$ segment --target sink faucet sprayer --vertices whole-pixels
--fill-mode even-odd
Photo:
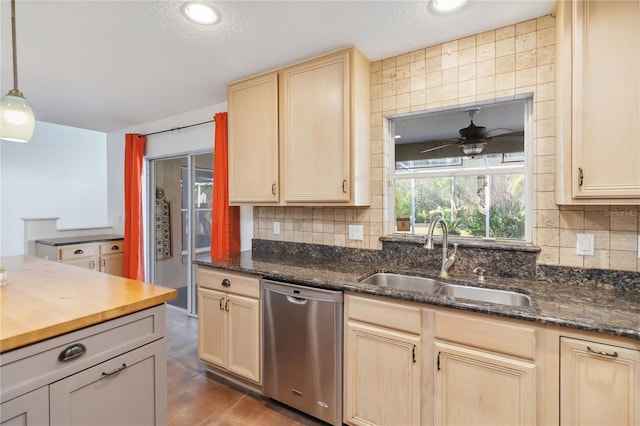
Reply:
[[[426,235],[424,248],[428,250],[434,250],[433,238],[433,234],[436,224],[440,222],[443,231],[442,246],[442,253],[443,259],[440,274],[440,278],[446,278],[448,275],[448,271],[453,265],[456,259],[457,248],[458,244],[454,244],[454,253],[447,257],[448,245],[448,231],[446,223],[442,216],[436,216],[430,223],[428,231]]]

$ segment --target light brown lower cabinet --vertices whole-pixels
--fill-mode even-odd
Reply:
[[[85,243],[60,246],[54,246],[41,243],[36,243],[36,256],[83,268],[119,276],[123,275],[124,240],[114,240],[112,241],[97,243]]]
[[[2,387],[0,391],[0,422],[1,426],[18,425],[87,425],[91,424],[114,425],[155,425],[166,424],[167,419],[166,368],[166,326],[165,305],[159,306],[138,312],[5,353],[0,360],[0,374],[2,378]],[[78,351],[83,346],[84,352]]]
[[[261,384],[261,342],[260,319],[260,283],[257,277],[243,274],[203,267],[198,267],[198,304],[199,308],[198,325],[198,356],[204,362],[223,371],[257,384]]]
[[[388,298],[346,293],[345,300],[344,422],[353,425],[552,425],[590,425],[640,426],[640,340],[631,339],[485,314],[411,303]]]
[[[560,413],[561,425],[640,425],[640,350],[608,344],[600,342],[561,337],[560,342]]]

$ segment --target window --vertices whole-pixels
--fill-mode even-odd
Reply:
[[[205,169],[195,168],[195,179],[193,187],[193,196],[195,223],[195,248],[197,253],[206,251],[210,249],[211,229],[211,220],[213,196],[213,171]],[[181,173],[182,201],[181,208],[182,214],[183,234],[182,238],[183,244],[183,255],[189,247],[188,230],[188,185],[188,169],[183,167]]]
[[[532,188],[525,148],[525,123],[530,110],[530,99],[486,106],[479,108],[432,113],[392,119],[390,127],[395,138],[395,167],[392,173],[393,187],[393,213],[391,228],[394,233],[425,234],[433,215],[442,215],[447,223],[449,234],[464,238],[504,239],[520,241],[530,240],[531,204],[526,201],[532,197]]]

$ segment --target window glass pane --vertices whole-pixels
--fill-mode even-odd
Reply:
[[[395,213],[396,221],[395,231],[425,234],[430,220],[434,215],[441,214],[447,223],[449,234],[465,237],[524,239],[525,235],[524,221],[525,217],[524,206],[525,202],[524,173],[517,174],[464,176],[451,176],[405,179],[396,179],[395,190]],[[409,218],[409,230],[405,227]]]

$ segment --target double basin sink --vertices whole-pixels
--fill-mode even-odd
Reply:
[[[452,284],[429,278],[391,273],[376,273],[360,281],[361,284],[367,284],[396,289],[438,294],[449,297],[474,301],[521,307],[527,307],[532,305],[530,296],[520,292],[482,287]]]

